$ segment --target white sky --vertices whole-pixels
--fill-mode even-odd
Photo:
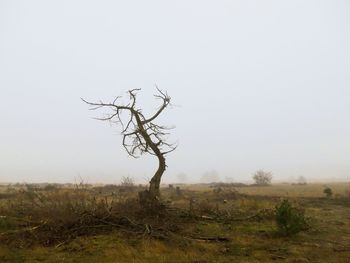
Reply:
[[[0,182],[71,182],[80,177],[89,182],[117,183],[122,175],[130,175],[144,184],[152,176],[158,162],[153,158],[130,159],[122,147],[119,128],[90,118],[101,116],[96,112],[89,112],[79,97],[91,100],[108,100],[133,88],[142,88],[139,98],[140,106],[150,113],[158,107],[152,96],[155,84],[170,94],[176,107],[165,112],[160,120],[162,124],[177,125],[171,138],[179,141],[179,149],[168,157],[169,168],[164,177],[165,182],[176,181],[177,173],[186,172],[189,181],[198,180],[204,172],[216,169],[222,178],[231,177],[237,181],[249,181],[253,172],[260,168],[273,171],[276,180],[285,180],[302,175],[311,180],[350,179],[350,2],[345,0],[241,1],[226,0],[128,1],[28,1],[0,0]]]

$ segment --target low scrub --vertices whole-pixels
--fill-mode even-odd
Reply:
[[[297,233],[307,229],[308,227],[304,214],[304,212],[302,209],[292,206],[292,204],[286,199],[284,200],[283,200],[276,206],[275,211],[275,218],[277,225],[278,229],[281,234],[289,236]]]
[[[20,246],[25,245],[20,242],[39,243],[45,245],[51,245],[66,242],[79,236],[96,234],[110,231],[116,229],[121,232],[138,235],[145,233],[151,235],[155,233],[151,232],[147,219],[152,216],[141,207],[137,199],[133,198],[126,199],[115,196],[96,196],[93,191],[86,189],[73,189],[69,190],[57,190],[48,192],[24,191],[20,193],[13,199],[3,203],[0,209],[0,225],[1,229],[0,238],[0,242],[21,243]],[[157,224],[160,222],[152,220],[152,224]],[[157,214],[165,212],[157,210]]]
[[[327,198],[331,198],[333,196],[333,192],[331,188],[327,186],[326,186],[323,191],[323,192],[326,196]]]

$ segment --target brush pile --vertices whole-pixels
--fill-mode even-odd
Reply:
[[[55,245],[67,242],[79,236],[91,235],[108,232],[114,230],[131,235],[139,235],[156,237],[160,238],[166,234],[166,228],[169,226],[167,212],[164,206],[158,207],[152,211],[143,209],[136,198],[122,198],[115,195],[105,196],[98,196],[94,194],[88,189],[77,189],[73,190],[59,190],[44,192],[40,192],[28,190],[22,191],[17,194],[16,198],[3,202],[0,208],[0,241],[10,243],[22,243],[17,245],[23,245],[29,241],[33,243],[35,242],[44,245]]]

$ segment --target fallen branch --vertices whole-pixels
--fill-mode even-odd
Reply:
[[[333,247],[333,251],[338,252],[345,252],[350,251],[350,247]]]
[[[14,234],[28,232],[32,232],[37,229],[45,225],[46,223],[45,221],[43,224],[33,227],[28,227],[23,229],[15,230],[11,230],[6,232],[0,233],[0,236],[6,236],[4,235]]]
[[[201,215],[201,219],[209,220],[213,220],[216,218],[212,217],[203,215],[202,217]]]
[[[189,237],[188,239],[197,241],[210,242],[229,242],[230,240],[229,238],[225,237],[221,237],[217,236],[219,237]]]

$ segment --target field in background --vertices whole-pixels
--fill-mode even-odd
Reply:
[[[350,190],[350,183],[328,183],[308,184],[304,185],[290,184],[275,184],[271,186],[266,187],[256,186],[249,186],[235,187],[239,193],[253,195],[271,196],[286,197],[324,197],[323,191],[326,186],[328,186],[332,189],[335,196],[339,195],[342,196],[348,195]],[[212,190],[212,186],[204,184],[196,184],[192,185],[182,185],[183,188],[195,191],[208,191]]]
[[[324,184],[293,185],[283,184],[263,187],[255,186],[245,186],[241,187],[208,185],[182,185],[176,190],[176,185],[162,188],[162,197],[170,210],[181,211],[178,220],[173,223],[176,227],[174,234],[157,239],[146,234],[136,236],[123,233],[117,229],[85,236],[79,236],[67,242],[45,245],[34,242],[10,242],[0,241],[0,262],[177,262],[296,262],[349,262],[350,254],[350,183],[327,184],[333,191],[333,198],[326,198],[323,192]],[[282,198],[287,198],[296,205],[304,209],[310,226],[308,230],[289,237],[278,235],[272,212]],[[114,187],[94,189],[91,187],[86,193],[101,199],[119,196],[137,197],[137,191],[118,192]],[[1,196],[0,205],[5,206],[8,201],[17,198],[19,187],[15,187],[10,191],[4,186],[0,190]],[[0,214],[0,235],[13,230],[5,224],[6,214]],[[48,189],[42,193],[53,191],[75,191],[74,188],[64,189]],[[220,237],[224,240],[205,240],[205,237]],[[195,215],[191,217],[191,208]]]

